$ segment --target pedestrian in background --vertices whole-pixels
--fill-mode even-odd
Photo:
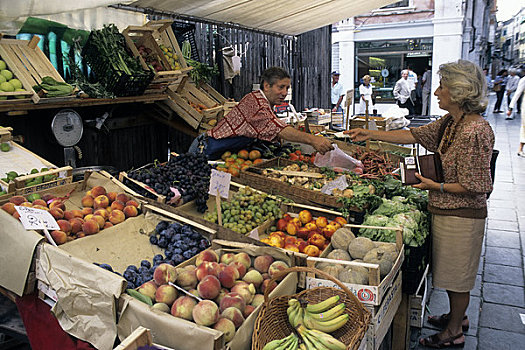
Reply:
[[[493,89],[496,93],[497,99],[494,108],[493,113],[502,113],[502,111],[500,110],[504,95],[506,87],[506,83],[508,74],[508,70],[504,69],[500,71],[499,71],[493,83]]]
[[[409,115],[415,115],[414,104],[411,94],[412,91],[411,86],[408,80],[407,81],[409,74],[408,70],[403,70],[401,74],[401,78],[397,81],[393,90],[393,94],[400,108],[407,108],[409,111]]]
[[[512,110],[513,110],[519,101],[519,99],[523,96],[525,89],[525,76],[519,80],[518,86],[508,108],[507,115],[509,118],[513,114]],[[518,152],[518,156],[525,157],[525,152],[523,152],[523,148],[525,144],[525,107],[522,102],[521,109],[521,117],[520,138],[520,142]],[[525,101],[524,99],[521,100]]]
[[[339,81],[340,75],[341,74],[336,71],[332,71],[331,98],[331,102],[332,112],[343,112],[341,104],[343,99],[344,94],[344,90],[342,85]]]
[[[368,108],[369,114],[372,114],[373,106],[372,96],[373,92],[373,87],[370,82],[371,82],[371,78],[369,75],[365,75],[362,79],[363,83],[359,87],[359,93],[360,97],[358,109],[358,114],[365,114],[366,108],[366,101],[368,101]]]
[[[507,106],[510,106],[511,101],[514,94],[518,86],[519,81],[520,79],[518,75],[515,73],[517,73],[516,69],[510,69],[509,72],[510,76],[508,78],[506,86]],[[514,115],[512,112],[509,116],[507,112],[507,116],[506,120],[509,120],[514,119]]]
[[[429,105],[430,100],[432,83],[432,72],[431,67],[427,66],[421,80],[422,82],[422,112],[421,114],[425,116],[430,114],[430,103]]]

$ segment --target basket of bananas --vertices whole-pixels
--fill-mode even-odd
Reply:
[[[268,288],[265,292],[265,299],[255,323],[252,339],[252,350],[278,350],[293,349],[312,350],[319,349],[342,350],[357,350],[370,323],[370,313],[363,306],[351,291],[341,282],[324,272],[311,267],[293,267],[282,271],[273,277],[269,285],[284,278],[288,274],[294,272],[313,272],[337,284],[342,289],[329,287],[319,287],[305,290],[297,294],[276,297],[268,301]]]

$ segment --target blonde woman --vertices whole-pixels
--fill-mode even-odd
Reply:
[[[358,114],[365,114],[366,108],[366,101],[368,101],[368,108],[370,114],[373,108],[373,103],[372,99],[373,87],[370,83],[372,78],[368,75],[362,77],[363,83],[359,87],[360,100],[358,108]]]
[[[465,313],[469,304],[470,290],[474,287],[484,234],[487,206],[486,194],[492,190],[490,163],[494,141],[494,134],[489,124],[480,114],[485,110],[487,105],[486,82],[483,72],[477,65],[464,60],[441,65],[438,74],[441,78],[439,86],[434,93],[441,109],[448,111],[448,116],[424,126],[407,130],[382,131],[376,130],[353,129],[345,132],[355,141],[373,139],[398,143],[419,143],[428,150],[440,153],[445,182],[440,183],[416,174],[421,183],[412,186],[429,191],[429,210],[432,215],[432,269],[434,287],[442,288],[447,290],[450,312],[439,316],[429,316],[428,322],[443,329],[442,332],[420,339],[421,345],[432,348],[463,347],[465,342],[463,331],[468,330],[469,324]],[[438,136],[442,125],[445,129],[442,138]]]

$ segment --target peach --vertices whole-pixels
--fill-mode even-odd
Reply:
[[[56,200],[52,200],[48,205],[48,206],[50,209],[55,208],[59,208],[63,211],[65,211],[66,210],[65,205],[62,200],[54,199]]]
[[[162,263],[154,270],[153,277],[154,280],[157,285],[161,285],[168,284],[168,282],[170,282],[174,283],[176,281],[177,277],[177,272],[175,267],[171,265],[166,263]]]
[[[177,298],[178,294],[176,289],[173,286],[165,284],[158,287],[156,291],[155,297],[155,301],[158,303],[164,303],[168,305],[169,306],[171,306]]]
[[[198,292],[197,289],[192,289],[188,290],[188,292],[189,293],[197,297],[200,297]]]
[[[139,208],[139,203],[136,201],[132,199],[131,199],[125,203],[125,206],[133,206],[137,208]]]
[[[236,329],[234,323],[230,320],[226,318],[220,318],[215,324],[213,327],[216,330],[221,331],[224,335],[224,339],[225,343],[227,343],[231,341],[235,335]]]
[[[209,300],[200,301],[193,309],[192,314],[193,318],[196,324],[204,326],[210,326],[216,323],[219,319],[219,311],[217,305],[213,301]]]
[[[260,255],[262,256],[257,256],[254,261],[254,268],[261,273],[264,273],[268,271],[269,266],[273,263],[274,259],[272,256],[268,255]]]
[[[16,210],[12,215],[15,219],[20,220],[20,215]]]
[[[317,229],[317,224],[316,226],[315,221],[311,221],[311,222],[306,223],[304,227],[309,231]]]
[[[127,203],[130,199],[128,195],[124,193],[119,193],[116,197],[115,201],[116,200],[121,201],[123,203]]]
[[[338,223],[340,222],[338,222],[334,220],[335,221],[331,221],[327,226],[328,227],[334,227],[335,229],[336,230],[342,227],[343,226]]]
[[[297,240],[297,246],[299,250],[299,252],[303,253],[304,249],[308,244],[307,242],[301,239],[302,240]]]
[[[152,306],[152,308],[160,311],[166,313],[170,313],[170,308],[167,304],[158,302]]]
[[[50,233],[53,240],[58,246],[67,242],[67,235],[64,231],[56,230]]]
[[[65,220],[69,220],[74,218],[76,217],[83,218],[84,216],[80,210],[67,210],[69,211],[64,211],[64,218]]]
[[[89,214],[87,215],[83,218],[85,222],[86,221],[93,219],[94,215],[93,214]]]
[[[220,258],[220,262],[225,264],[228,265],[235,260],[234,259],[235,254],[233,253],[224,253]]]
[[[124,221],[125,219],[125,215],[121,210],[115,209],[109,215],[109,220],[111,224],[116,225]]]
[[[82,226],[82,230],[86,235],[90,235],[98,233],[100,230],[100,228],[97,221],[93,219],[89,219],[84,222]]]
[[[95,209],[100,208],[105,208],[109,206],[109,200],[107,196],[103,195],[98,195],[100,196],[95,197],[94,202],[94,207]]]
[[[293,218],[289,221],[295,223],[297,227],[302,227],[303,225],[303,224],[299,218],[297,217]]]
[[[277,260],[270,265],[268,272],[271,278],[274,278],[275,275],[281,271],[282,271],[289,268],[288,263],[287,265],[284,261],[278,260]],[[276,280],[278,281],[282,280],[285,276],[283,276]]]
[[[103,229],[105,229],[115,226],[110,222],[105,222]]]
[[[14,196],[9,199],[9,202],[13,203],[17,206],[21,205],[22,203],[27,202],[27,199],[25,197],[17,195],[18,196]]]
[[[72,226],[70,222],[66,220],[58,220],[57,223],[60,228],[60,230],[68,234],[72,231]]]
[[[221,287],[220,282],[217,277],[211,275],[207,275],[197,286],[197,290],[201,298],[208,299],[213,299],[217,297],[221,291]]]
[[[39,205],[43,206],[47,208],[47,204],[44,200],[40,199],[37,199],[32,202],[33,206]]]
[[[312,216],[310,212],[307,210],[302,210],[298,215],[299,219],[303,225],[311,221],[312,220]]]
[[[328,225],[328,221],[327,221],[326,217],[318,217],[315,221],[316,226],[321,229],[327,226]]]
[[[125,213],[126,218],[132,217],[136,217],[138,215],[138,211],[137,207],[133,206],[129,205],[131,206],[127,206],[123,209],[124,215]]]
[[[219,258],[216,252],[211,249],[207,249],[205,250],[200,252],[197,256],[195,261],[195,265],[198,266],[203,262],[205,261],[214,262],[218,262]]]
[[[222,288],[219,293],[219,294],[214,300],[219,306],[220,304],[220,303],[225,296],[229,293],[229,290],[225,288]]]
[[[220,281],[222,286],[227,288],[231,288],[239,277],[240,276],[238,270],[233,266],[226,265],[224,269],[219,272],[218,277],[219,281]]]
[[[251,265],[251,260],[250,256],[247,253],[241,252],[237,254],[235,254],[234,259],[235,262],[239,262],[245,266],[247,270]]]
[[[198,280],[201,281],[208,275],[214,275],[212,276],[218,277],[219,273],[219,268],[220,270],[218,263],[214,262],[204,261],[196,268],[195,273]]]
[[[97,187],[93,187],[90,192],[91,192],[90,195],[94,198],[95,198],[101,195],[105,195],[107,193],[105,188],[101,186],[95,186]]]
[[[16,213],[15,204],[11,202],[8,202],[3,205],[2,206],[1,208],[5,211],[11,215],[13,215],[13,214],[15,211]]]
[[[75,236],[77,237],[75,238],[82,238],[86,236],[86,234],[82,231],[78,231],[80,232],[77,232]]]
[[[106,209],[103,209],[101,208],[94,211],[93,215],[97,215],[101,216],[106,220],[108,219],[109,215],[109,214]]]
[[[84,207],[93,207],[94,203],[94,198],[91,196],[85,195],[81,200],[81,205]]]
[[[250,305],[254,307],[257,307],[263,303],[264,303],[264,295],[262,294],[256,294],[253,299]]]
[[[171,308],[171,313],[173,316],[181,318],[192,321],[193,320],[192,313],[193,309],[197,303],[195,299],[189,296],[182,296],[177,298],[173,304]]]
[[[263,280],[262,276],[260,272],[254,269],[255,270],[248,271],[243,278],[243,281],[247,282],[248,284],[252,282],[256,289],[257,288],[262,284]]]
[[[124,209],[125,205],[125,204],[119,201],[114,201],[113,203],[112,201],[110,208],[113,210],[117,209],[118,210],[122,211]]]
[[[33,207],[33,204],[30,202],[24,202],[20,204],[20,206],[32,208],[30,207]]]
[[[243,312],[237,308],[233,307],[228,307],[230,308],[227,308],[221,312],[221,317],[222,317],[231,321],[235,326],[237,328],[241,326],[245,319],[244,320]]]
[[[108,198],[110,202],[112,202],[116,200],[117,194],[116,192],[107,192],[106,195]]]
[[[245,300],[245,304],[250,304],[256,292],[255,286],[252,284],[248,284],[244,281],[240,281],[240,282],[236,284],[231,288],[231,292],[235,292],[240,294],[243,298]]]
[[[243,315],[245,319],[249,317],[249,315],[257,308],[251,305],[247,305],[243,313]]]
[[[85,207],[84,209],[83,207],[81,211],[84,216],[91,214],[93,214],[93,208],[89,207]]]
[[[155,298],[157,287],[154,281],[148,281],[141,285],[137,290],[142,294],[148,297],[154,302]]]
[[[35,209],[39,209],[42,210],[49,211],[49,208],[47,206],[37,205],[33,205],[34,210]]]
[[[339,225],[343,226],[347,224],[348,223],[346,219],[342,217],[339,216],[337,217],[333,220],[339,224]]]
[[[270,283],[271,279],[268,279],[264,280],[261,286],[261,293],[265,293],[268,288],[269,292],[270,293],[274,290],[277,285],[278,284],[274,281],[270,286]],[[253,301],[252,302],[253,304]]]
[[[191,269],[183,269],[179,272],[176,280],[176,284],[181,287],[187,290],[190,289],[195,288],[198,282],[198,280],[195,273],[195,268]]]
[[[239,262],[235,262],[235,261],[231,263],[230,262],[229,266],[233,266],[238,270],[239,274],[239,278],[243,278],[246,273],[247,268],[241,263]]]
[[[42,200],[43,200],[47,203],[52,200],[56,198],[56,196],[51,194],[45,194],[42,196]]]
[[[278,231],[285,231],[288,223],[289,222],[282,218],[278,220],[276,227]]]
[[[92,219],[93,220],[94,220],[98,223],[99,227],[99,229],[102,229],[104,227],[105,223],[106,222],[104,218],[98,215],[94,215]]]
[[[219,304],[221,312],[225,310],[226,308],[233,307],[238,308],[241,312],[245,309],[246,303],[243,297],[238,293],[234,292],[230,292],[225,295],[222,299]]]
[[[289,243],[284,245],[284,249],[289,250],[287,251],[299,252],[299,249],[297,245],[295,244],[291,244]]]

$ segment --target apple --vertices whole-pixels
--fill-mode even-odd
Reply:
[[[307,210],[303,210],[298,214],[299,219],[303,225],[311,221],[312,220],[312,216],[310,212]]]

